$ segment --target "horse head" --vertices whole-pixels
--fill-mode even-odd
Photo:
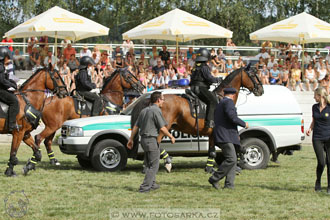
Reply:
[[[47,69],[40,69],[37,71],[28,79],[22,84],[19,90],[22,91],[29,90],[33,90],[35,91],[40,90],[44,90],[48,89],[52,91],[60,97],[60,98],[65,96],[69,94],[66,88],[65,84],[57,70],[52,72],[51,72]]]
[[[121,87],[121,90],[126,89],[132,89],[132,88],[141,94],[145,88],[142,84],[130,70],[126,67],[127,68],[116,69],[114,73],[112,73],[112,75],[106,79],[102,88],[101,93],[104,94],[110,92],[114,90],[118,90],[119,89],[114,87]]]
[[[258,75],[257,70],[255,67],[251,67],[249,63],[247,66],[248,67],[241,68],[241,84],[256,96],[261,96],[264,92],[264,90],[260,79]]]
[[[145,88],[145,87],[137,78],[130,70],[131,69],[127,68],[128,67],[120,69],[120,76],[124,78],[124,82],[122,82],[122,86],[125,88],[129,89],[132,88],[141,94]]]

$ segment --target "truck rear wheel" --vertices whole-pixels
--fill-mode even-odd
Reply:
[[[103,140],[96,144],[92,155],[91,162],[94,168],[99,171],[114,171],[121,170],[126,167],[127,161],[127,152],[125,147],[119,142],[115,140],[108,139],[104,140]]]
[[[246,139],[245,139],[241,142],[242,146],[246,149],[246,153],[243,156],[244,160],[245,161],[240,163],[240,166],[245,169],[262,169],[267,167],[270,157],[270,152],[268,147],[265,143],[265,142],[259,139],[255,138],[248,138]]]

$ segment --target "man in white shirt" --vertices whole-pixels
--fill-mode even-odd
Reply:
[[[83,47],[83,48],[80,52],[80,58],[86,56],[92,57],[92,53],[91,52],[86,45],[84,46]]]
[[[273,55],[271,55],[271,59],[268,61],[267,66],[268,70],[273,69],[271,68],[275,65],[273,64],[278,64],[276,60],[275,61],[275,56]]]
[[[44,60],[44,66],[48,68],[49,68],[49,64],[51,64],[51,67],[56,70],[59,70],[58,65],[57,67],[58,58],[53,55],[52,52],[53,51],[48,51],[48,53]]]
[[[261,56],[264,60],[270,58],[269,54],[268,53],[265,48],[262,48],[260,52],[256,57],[258,60]]]
[[[165,87],[165,80],[163,76],[161,71],[158,71],[154,77],[153,76],[152,82],[154,86],[155,89],[164,89]]]

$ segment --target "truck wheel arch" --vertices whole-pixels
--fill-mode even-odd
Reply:
[[[93,151],[94,146],[99,142],[105,139],[110,139],[118,141],[125,146],[126,146],[127,143],[129,139],[129,136],[125,133],[121,131],[115,130],[108,131],[110,130],[104,130],[106,131],[101,131],[96,134],[93,135],[89,141],[86,149],[85,154],[86,157],[90,157]]]
[[[256,138],[260,139],[266,143],[271,153],[276,152],[277,147],[276,144],[275,140],[272,134],[266,129],[262,127],[254,127],[250,129],[243,129],[239,131],[239,134],[241,141],[248,138]]]

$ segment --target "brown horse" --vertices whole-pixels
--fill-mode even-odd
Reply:
[[[30,110],[26,110],[29,106],[33,106],[34,110],[42,111],[44,107],[46,96],[47,98],[47,90],[51,90],[61,97],[67,93],[66,88],[58,72],[51,72],[45,69],[41,69],[32,75],[29,79],[25,81],[16,93],[19,103],[19,112],[16,117],[17,124],[20,128],[12,132],[13,137],[11,146],[10,157],[7,168],[4,175],[11,176],[15,176],[14,167],[18,162],[16,155],[19,147],[22,140],[32,148],[34,153],[33,157],[30,159],[24,169],[32,163],[34,164],[41,159],[41,154],[38,147],[35,144],[32,138],[29,133],[38,125],[32,124],[27,121],[28,116],[26,112],[29,111],[34,111],[30,108]],[[5,118],[0,118],[0,133],[8,133],[7,127],[5,125]],[[32,113],[34,116],[36,115]],[[37,123],[40,121],[36,121]]]
[[[188,100],[180,96],[168,94],[164,95],[165,101],[162,107],[162,112],[164,117],[168,123],[167,128],[177,130],[189,134],[193,135],[197,135],[197,127],[196,118],[192,117]],[[227,87],[232,87],[237,89],[237,91],[242,87],[246,88],[257,96],[263,95],[263,88],[260,80],[254,68],[250,70],[248,66],[247,68],[241,68],[236,70],[227,76],[223,82],[213,91],[219,98],[223,97],[223,89]],[[198,119],[198,127],[199,135],[208,136],[209,138],[209,152],[215,152],[215,147],[213,139],[213,129],[204,126],[204,121],[206,120],[202,119]],[[140,112],[148,103],[146,102],[140,102],[133,108],[132,114],[131,125],[134,124]],[[209,162],[206,168],[206,172],[212,172],[213,168],[213,157],[209,157],[207,161],[212,161],[212,163]],[[134,146],[133,151],[137,150],[137,146],[138,140],[136,139],[138,135],[135,136]],[[160,143],[163,137],[163,133],[158,136],[158,142]],[[238,92],[237,93],[234,100],[235,104],[238,97]],[[135,154],[132,152],[133,156]]]
[[[74,119],[82,117],[88,117],[91,115],[82,115],[77,113],[75,108],[74,97],[69,96],[62,99],[60,99],[57,97],[51,97],[46,100],[44,111],[43,109],[42,119],[45,125],[45,129],[39,134],[35,135],[35,143],[39,148],[43,139],[51,164],[56,165],[60,165],[54,154],[51,147],[54,136],[56,132],[62,125],[66,120]],[[106,79],[104,84],[100,93],[103,98],[103,108],[99,115],[110,114],[120,113],[115,110],[116,106],[121,108],[123,105],[124,89],[133,89],[141,94],[144,88],[144,87],[141,83],[126,67],[122,69],[117,69],[111,76]],[[109,106],[109,102],[111,103]]]

